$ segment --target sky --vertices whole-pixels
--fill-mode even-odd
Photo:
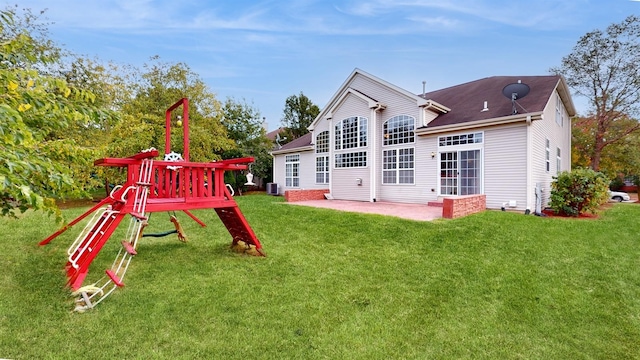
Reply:
[[[422,93],[424,80],[428,92],[490,76],[509,75],[548,75],[550,67],[557,67],[586,33],[620,22],[630,15],[640,15],[640,1],[626,0],[266,0],[20,0],[19,7],[37,12],[44,10],[51,38],[63,48],[83,56],[117,64],[141,66],[157,55],[163,62],[187,64],[208,86],[220,101],[232,98],[249,103],[267,120],[269,132],[280,127],[286,98],[303,93],[322,109],[356,67],[415,94]],[[586,100],[573,97],[578,113],[585,114],[588,110]],[[16,1],[0,0],[5,7],[14,5]]]

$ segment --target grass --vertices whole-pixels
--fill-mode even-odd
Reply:
[[[229,252],[230,237],[212,210],[194,212],[209,225],[203,229],[182,214],[178,214],[191,241],[181,244],[174,235],[163,238],[144,238],[124,281],[127,285],[88,313],[74,314],[63,274],[66,250],[82,227],[73,228],[46,247],[36,245],[58,227],[43,214],[29,212],[17,220],[0,218],[0,242],[0,358],[152,358],[286,359],[422,359],[426,358],[521,359],[627,359],[640,357],[640,205],[616,203],[596,220],[534,217],[509,212],[489,211],[460,219],[418,222],[374,215],[348,213],[288,205],[273,196],[253,195],[236,198],[269,256],[257,259]],[[110,240],[92,267],[90,275],[101,273],[114,257],[118,241]],[[167,215],[156,213],[147,232],[158,232],[172,228]],[[75,217],[85,209],[65,209],[67,218]]]

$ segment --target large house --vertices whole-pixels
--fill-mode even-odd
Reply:
[[[339,88],[309,128],[310,133],[271,152],[274,158],[273,177],[279,195],[288,190],[324,189],[334,199],[374,202],[379,201],[413,203],[426,203],[449,197],[484,194],[487,208],[497,209],[506,207],[515,210],[532,211],[548,204],[550,185],[557,172],[570,170],[571,142],[571,117],[576,113],[565,79],[560,76],[498,76],[486,78],[431,92],[415,94],[356,68]]]

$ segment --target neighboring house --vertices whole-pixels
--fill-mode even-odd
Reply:
[[[415,203],[425,203],[462,195],[485,194],[487,208],[498,209],[505,206],[510,209],[535,211],[536,205],[547,206],[552,178],[560,171],[571,170],[571,117],[576,113],[565,79],[560,76],[494,76],[439,90],[417,95],[356,68],[333,96],[309,128],[310,133],[273,151],[274,163],[273,182],[278,184],[278,193],[299,189],[326,189],[334,199]],[[530,93],[513,101],[503,95],[503,89],[508,85],[520,82],[529,86]]]

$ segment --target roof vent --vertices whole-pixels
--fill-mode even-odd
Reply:
[[[483,109],[480,111],[484,112],[489,110],[488,107],[488,101],[484,101]]]

